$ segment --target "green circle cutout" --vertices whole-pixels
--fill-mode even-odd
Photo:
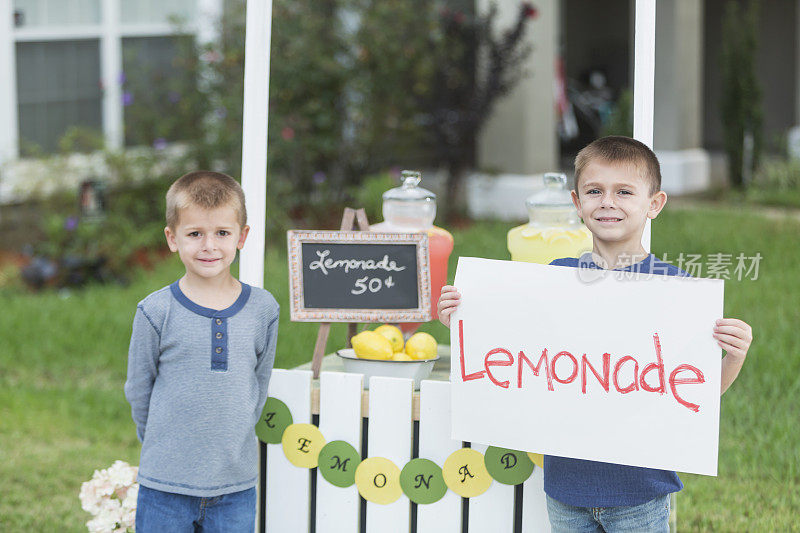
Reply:
[[[508,485],[515,485],[520,484],[529,478],[533,471],[534,467],[533,463],[525,452],[490,446],[487,450],[484,457],[486,467],[492,478],[501,483]]]
[[[293,423],[293,419],[290,411],[284,402],[274,397],[268,397],[258,422],[255,427],[255,431],[258,438],[263,442],[270,444],[280,444],[284,432],[287,427]]]
[[[322,449],[319,454],[318,467],[319,471],[324,479],[333,485],[342,488],[349,487],[355,483],[355,471],[361,461],[361,457],[357,450],[346,441],[339,440],[327,443]]]
[[[442,473],[442,469],[433,461],[422,458],[416,458],[408,462],[402,470],[400,476],[400,483],[403,491],[412,502],[419,504],[430,504],[438,501],[445,495],[447,488]]]

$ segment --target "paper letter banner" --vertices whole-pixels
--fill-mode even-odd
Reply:
[[[563,267],[462,257],[459,261],[454,284],[461,294],[461,304],[451,318],[452,438],[504,448],[574,458],[711,475],[717,474],[721,353],[712,335],[716,319],[722,318],[724,281],[626,272],[602,271]]]

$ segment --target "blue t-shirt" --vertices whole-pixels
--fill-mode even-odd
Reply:
[[[551,497],[565,504],[582,507],[609,507],[638,505],[649,501],[657,497],[682,490],[683,485],[676,473],[671,471],[552,456],[544,456],[544,490]],[[649,254],[643,261],[616,270],[667,275],[688,276],[686,272]],[[600,269],[592,260],[592,253],[587,253],[578,258],[565,258],[553,260],[550,265]]]

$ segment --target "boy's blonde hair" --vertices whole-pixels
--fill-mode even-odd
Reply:
[[[594,141],[582,149],[575,158],[575,191],[579,194],[579,184],[581,175],[587,166],[593,161],[601,161],[614,164],[629,164],[634,166],[642,177],[650,182],[650,196],[661,190],[661,179],[660,166],[657,158],[651,149],[639,141],[629,137],[621,136],[607,136]]]
[[[206,209],[213,209],[227,205],[231,206],[235,210],[240,227],[245,227],[247,218],[244,193],[239,183],[234,179],[226,174],[209,171],[194,171],[186,174],[177,179],[170,187],[166,195],[166,220],[168,227],[174,230],[178,223],[181,209],[194,205]]]

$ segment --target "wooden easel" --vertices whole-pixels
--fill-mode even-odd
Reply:
[[[312,365],[313,378],[319,378],[320,370],[330,331],[331,326],[331,322],[322,322],[320,326],[313,354]],[[353,230],[356,222],[360,231],[369,231],[369,224],[364,208],[359,209],[345,208],[341,224],[340,231],[348,231]],[[348,323],[347,347],[350,347],[350,340],[356,333],[357,324],[353,323]]]

